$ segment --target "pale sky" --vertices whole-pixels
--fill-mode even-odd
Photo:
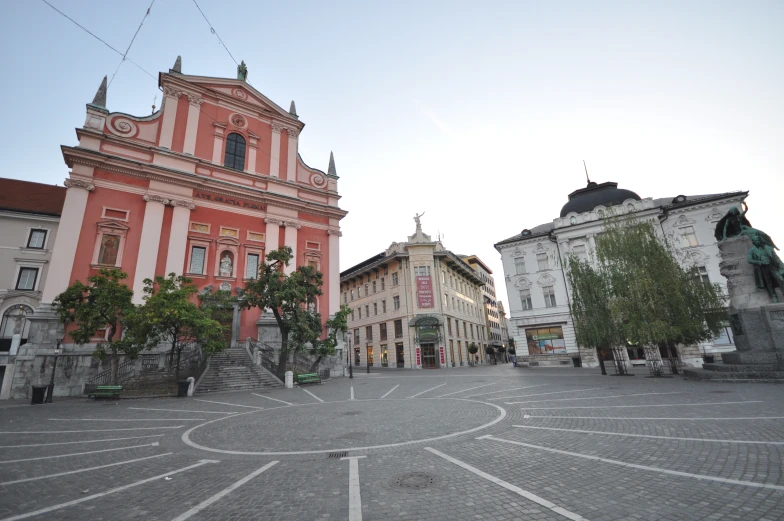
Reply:
[[[585,185],[583,159],[594,182],[615,181],[645,198],[750,190],[748,219],[784,246],[784,174],[784,30],[784,1],[571,2],[539,1],[264,2],[249,0],[196,0],[234,57],[247,63],[251,84],[286,109],[293,98],[305,127],[300,137],[300,153],[309,165],[326,171],[330,149],[335,153],[342,207],[350,213],[342,222],[341,269],[349,268],[414,232],[413,214],[425,211],[422,228],[456,253],[477,254],[494,272],[498,296],[508,306],[500,259],[492,244],[557,217],[570,192]],[[5,23],[0,39],[1,92],[9,119],[0,132],[4,153],[0,155],[0,176],[61,185],[67,174],[59,146],[76,144],[74,128],[83,125],[85,109],[104,75],[112,76],[121,58],[39,0],[3,1]],[[191,0],[156,0],[127,57],[156,77],[182,55],[184,74],[235,77],[236,67]],[[151,0],[48,0],[53,5],[114,47],[124,53]],[[160,107],[158,82],[126,61],[108,91],[108,110],[148,116],[155,97]]]

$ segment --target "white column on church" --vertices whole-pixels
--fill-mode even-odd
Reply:
[[[65,199],[48,272],[41,301],[42,303],[49,304],[61,293],[66,290],[69,284],[79,237],[81,230],[89,192],[95,188],[91,182],[82,180],[67,179],[64,184],[67,188]]]
[[[297,257],[297,242],[298,230],[301,226],[297,222],[287,221],[283,224],[285,225],[284,240],[284,245],[290,247],[292,251],[292,259],[289,264],[284,270],[284,273],[289,274],[296,270],[298,258]]]
[[[328,284],[329,300],[329,317],[334,316],[340,309],[340,294],[339,246],[339,240],[342,234],[339,230],[329,228],[328,233],[329,238],[328,242],[329,254],[329,280]]]
[[[248,166],[246,170],[248,172],[254,174],[256,173],[257,151],[258,147],[258,136],[255,135],[249,132],[248,135],[249,139],[248,144]]]
[[[287,128],[288,136],[288,149],[287,170],[286,179],[290,182],[296,182],[297,153],[298,137],[299,130],[292,128]]]
[[[283,126],[277,122],[272,122],[271,125],[272,132],[271,136],[270,163],[270,176],[275,177],[279,177],[279,176],[281,141],[281,133]]]
[[[187,240],[190,218],[190,212],[196,207],[192,202],[185,200],[175,200],[170,202],[174,206],[166,261],[165,274],[174,273],[177,275],[182,275],[186,256]]]
[[[144,195],[146,203],[139,248],[133,285],[133,303],[138,304],[143,303],[144,279],[148,278],[153,279],[155,275],[155,270],[163,221],[164,209],[169,200],[157,195]]]
[[[281,220],[273,218],[265,218],[266,229],[265,236],[265,249],[266,253],[279,249],[279,229],[283,222]]]
[[[183,151],[186,154],[193,155],[195,151],[197,133],[200,114],[200,108],[204,100],[200,96],[192,94],[188,94],[189,106]]]
[[[165,148],[171,149],[173,139],[173,135],[178,105],[178,99],[183,93],[165,85],[164,89],[163,114],[159,146]]]
[[[222,164],[222,158],[223,144],[226,126],[216,122],[213,123],[214,129],[214,144],[213,149],[212,162],[216,164]]]

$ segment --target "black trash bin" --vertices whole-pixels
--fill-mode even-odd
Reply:
[[[190,385],[190,381],[186,380],[182,380],[184,381],[179,381],[177,382],[178,390],[177,397],[187,397],[187,393]]]
[[[44,402],[46,392],[48,385],[32,385],[32,392],[31,405],[38,404],[43,404]]]

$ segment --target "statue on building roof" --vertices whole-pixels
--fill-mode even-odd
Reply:
[[[415,220],[416,225],[417,229],[421,229],[421,225],[420,218],[426,213],[424,212],[420,213],[422,214],[415,214],[414,220]]]
[[[247,81],[248,69],[243,59],[240,64],[237,67],[237,78],[238,80]]]

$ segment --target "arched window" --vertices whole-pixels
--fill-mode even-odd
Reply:
[[[22,304],[12,306],[5,311],[0,322],[0,352],[9,351],[13,335],[16,334],[21,334],[21,345],[26,344],[31,322],[27,321],[27,316],[33,314],[32,308]]]
[[[228,134],[226,141],[226,146],[224,158],[224,166],[238,170],[244,170],[245,163],[246,141],[242,135],[235,133]]]

